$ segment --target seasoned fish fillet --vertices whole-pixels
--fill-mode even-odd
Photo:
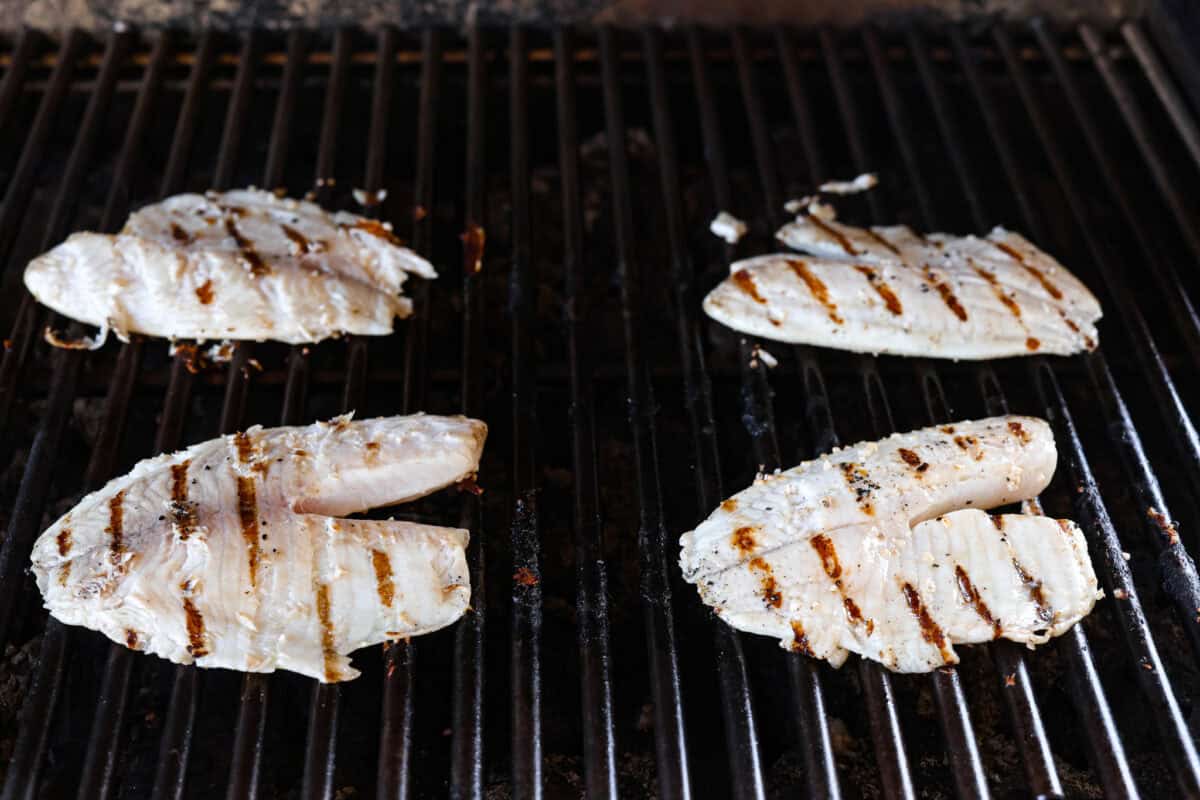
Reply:
[[[50,613],[63,622],[98,630],[114,641],[180,663],[264,673],[283,668],[331,683],[358,676],[345,654],[369,645],[437,630],[457,620],[467,608],[470,592],[465,553],[468,531],[390,520],[342,519],[344,515],[414,499],[475,474],[486,435],[486,425],[468,418],[417,415],[352,421],[349,416],[305,427],[255,428],[140,462],[131,472],[89,495],[41,535],[33,548],[33,571]]]
[[[777,637],[784,647],[841,664],[852,651],[900,672],[921,672],[959,661],[952,645],[1006,638],[1033,646],[1063,632],[1089,612],[1100,594],[1081,531],[1070,521],[1023,515],[989,515],[982,510],[1034,497],[1051,481],[1057,454],[1049,425],[1035,418],[1010,416],[924,429],[842,449],[786,471],[758,479],[754,485],[723,502],[707,520],[681,538],[683,575],[724,620],[738,629]]]
[[[859,228],[806,214],[780,229],[777,238],[807,255],[770,254],[733,263],[732,274],[705,298],[704,307],[709,316],[739,331],[771,339],[862,352],[961,359],[981,359],[1040,353],[1067,355],[1095,348],[1101,308],[1087,288],[1061,264],[1017,234],[996,227],[986,238],[933,234],[923,237],[904,226]]]
[[[314,342],[339,333],[380,335],[392,332],[393,317],[411,314],[411,302],[399,294],[408,273],[435,279],[432,265],[401,245],[385,224],[344,212],[332,214],[312,203],[280,198],[266,191],[242,190],[219,193],[177,195],[135,212],[117,236],[81,232],[29,263],[24,283],[38,301],[71,318],[112,330],[122,337],[132,332],[171,338],[272,340],[294,343]]]

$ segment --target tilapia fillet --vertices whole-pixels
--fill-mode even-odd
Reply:
[[[1055,470],[1056,452],[1052,433],[1044,420],[1011,416],[928,428],[838,450],[784,472],[768,476],[723,503],[707,520],[681,538],[683,575],[724,620],[738,629],[779,638],[783,647],[841,664],[852,651],[900,672],[922,672],[959,661],[952,645],[1004,638],[1034,646],[1060,634],[1088,613],[1101,595],[1081,531],[1073,522],[1029,515],[990,515],[983,510],[1031,498],[1047,486]]]
[[[140,462],[131,472],[90,495],[43,533],[33,548],[33,570],[49,611],[62,622],[101,631],[113,641],[181,663],[262,673],[284,668],[329,683],[358,676],[345,655],[364,646],[437,630],[457,620],[467,608],[470,592],[465,553],[468,531],[392,520],[343,519],[344,515],[415,499],[475,474],[486,435],[486,425],[468,418],[417,415],[353,421],[348,416],[304,427],[255,428]]]
[[[273,340],[294,343],[315,342],[339,333],[380,335],[392,332],[393,319],[411,314],[411,302],[399,293],[408,273],[431,279],[437,277],[432,265],[401,245],[385,224],[345,212],[329,213],[312,203],[282,198],[261,190],[239,190],[222,193],[177,195],[135,212],[117,236],[80,232],[28,264],[24,283],[39,302],[73,319],[112,330],[123,337],[132,332],[171,338]]]
[[[859,228],[807,214],[784,226],[776,237],[804,254],[770,254],[733,263],[732,274],[705,298],[704,309],[713,318],[735,330],[770,339],[862,352],[961,359],[981,359],[1043,353],[1066,355],[1096,348],[1101,307],[1087,288],[1061,264],[1016,233],[997,228],[984,237],[937,234],[922,236],[905,226]]]

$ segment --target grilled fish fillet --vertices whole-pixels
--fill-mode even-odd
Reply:
[[[49,611],[62,622],[100,631],[114,641],[176,662],[257,672],[285,669],[331,683],[358,676],[345,654],[368,645],[437,630],[457,620],[466,610],[470,592],[465,553],[468,531],[398,521],[339,518],[347,514],[415,499],[474,474],[487,433],[484,423],[467,418],[417,415],[352,421],[349,416],[305,427],[255,428],[140,462],[131,472],[90,495],[43,533],[33,548],[33,570]]]
[[[770,254],[733,263],[732,274],[705,298],[704,309],[711,317],[738,331],[784,342],[810,344],[860,352],[967,359],[981,359],[1041,353],[1067,355],[1096,348],[1100,306],[1088,289],[1061,264],[1017,234],[997,227],[984,238],[932,234],[924,237],[903,226],[860,228],[805,214],[778,231],[777,238],[807,255]]]
[[[1006,638],[1033,646],[1062,633],[1088,613],[1101,595],[1080,529],[1070,521],[1023,515],[989,515],[982,510],[1034,497],[1051,481],[1057,454],[1049,425],[1035,418],[1009,416],[923,429],[841,449],[787,471],[768,476],[724,502],[707,520],[681,538],[683,575],[724,620],[738,629],[779,638],[783,647],[822,658],[839,667],[852,651],[900,672],[922,672],[959,661],[952,645]]]
[[[401,245],[385,224],[344,212],[330,214],[313,203],[280,198],[269,192],[252,190],[177,195],[135,212],[119,234],[75,233],[59,246],[33,260],[25,270],[25,284],[38,301],[68,317],[115,331],[120,336],[135,333],[172,338],[275,340],[291,343],[315,342],[338,333],[380,335],[392,332],[393,317],[411,314],[411,302],[399,293],[408,273],[431,279],[437,275],[429,263]]]

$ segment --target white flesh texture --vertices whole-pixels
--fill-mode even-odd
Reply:
[[[1101,595],[1081,531],[1073,522],[1029,515],[990,515],[983,510],[1033,498],[1050,482],[1057,453],[1049,426],[1037,418],[1009,416],[928,428],[838,450],[784,472],[760,478],[754,485],[723,502],[707,520],[681,538],[683,574],[718,615],[737,629],[777,637],[783,647],[841,664],[852,651],[900,672],[923,672],[959,661],[952,645],[1006,638],[1033,646],[1062,633],[1088,613]]]
[[[169,338],[269,340],[309,344],[340,333],[382,335],[392,332],[394,318],[411,314],[411,302],[399,293],[408,272],[430,279],[437,276],[429,263],[401,245],[385,224],[344,212],[331,213],[310,202],[281,198],[264,191],[248,189],[219,193],[177,195],[133,213],[120,234],[77,233],[28,264],[24,283],[38,301],[70,318],[112,330],[122,337],[135,333]]]
[[[704,310],[713,318],[735,330],[770,339],[860,352],[959,359],[982,359],[1035,354],[1068,355],[1096,348],[1101,308],[1089,290],[1061,264],[1016,233],[997,228],[984,237],[933,234],[923,237],[904,226],[860,228],[804,214],[778,231],[777,238],[804,255],[777,253],[734,262],[731,275],[704,298]]]
[[[487,427],[476,419],[419,415],[352,421],[349,416],[304,427],[254,428],[140,462],[131,472],[89,495],[42,534],[33,548],[33,569],[47,609],[60,621],[100,631],[114,641],[180,663],[257,672],[285,669],[331,683],[358,676],[345,654],[366,646],[434,631],[455,622],[468,607],[470,587],[465,556],[468,531],[393,520],[342,519],[344,515],[414,499],[475,475]]]

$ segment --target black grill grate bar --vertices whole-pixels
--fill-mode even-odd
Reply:
[[[609,161],[617,281],[622,312],[626,374],[626,409],[633,446],[634,472],[639,510],[639,584],[649,655],[651,694],[654,704],[658,783],[663,797],[691,797],[690,774],[672,600],[666,565],[665,541],[666,535],[660,492],[660,479],[656,460],[655,399],[642,351],[642,316],[638,266],[633,248],[634,230],[630,177],[625,136],[626,130],[618,66],[618,45],[614,31],[606,27],[599,30],[602,82]]]
[[[1133,233],[1144,262],[1148,266],[1178,330],[1184,338],[1193,365],[1200,365],[1200,318],[1181,282],[1173,264],[1164,264],[1159,254],[1163,249],[1161,243],[1153,239],[1133,207],[1128,195],[1111,162],[1111,150],[1107,149],[1095,116],[1083,101],[1070,68],[1051,55],[1051,63],[1082,131],[1089,150],[1109,192],[1122,212],[1125,227]],[[1102,51],[1103,46],[1090,27],[1083,26],[1080,32],[1097,68],[1115,99],[1167,205],[1176,220],[1187,219],[1181,201],[1166,174],[1166,167],[1149,137],[1149,133],[1126,84],[1117,76],[1109,59]],[[1179,227],[1194,253],[1200,254],[1200,241],[1189,223]],[[1043,28],[1036,28],[1044,49],[1056,47]]]
[[[1094,529],[1101,536],[1108,568],[1105,577],[1111,595],[1113,582],[1118,583],[1128,602],[1117,604],[1125,616],[1127,638],[1137,640],[1143,666],[1149,664],[1154,675],[1151,700],[1168,718],[1167,738],[1178,737],[1181,719],[1174,716],[1177,705],[1160,663],[1141,610],[1128,568],[1121,553],[1120,545],[1095,486],[1086,457],[1071,426],[1069,436],[1059,438],[1070,444],[1070,463],[1078,485],[1084,489],[1076,503],[1087,508],[1080,511],[1081,519],[1085,520],[1085,530]],[[1034,372],[1045,384],[1039,383],[1039,391],[1049,419],[1070,421],[1070,413],[1060,393],[1052,369],[1043,359],[1036,359]],[[1185,764],[1194,762],[1194,750],[1189,740],[1185,737],[1175,746],[1173,756],[1181,756]],[[973,193],[975,185],[969,174],[965,172],[959,175],[966,192]],[[1182,770],[1181,783],[1187,788],[1191,779],[1186,766]],[[1152,681],[1144,675],[1139,675],[1144,685]],[[1002,137],[1003,128],[996,128],[995,137]],[[1119,754],[1119,765],[1123,766],[1123,754]],[[1081,631],[1075,640],[1084,641]],[[1182,768],[1176,766],[1178,778]],[[1049,402],[1050,398],[1057,401],[1053,406]],[[993,391],[998,394],[998,383]]]
[[[23,27],[13,50],[3,79],[0,83],[0,120],[9,121],[11,111],[22,90],[27,69],[42,39],[42,34],[33,28]]]
[[[866,659],[857,659],[857,667],[866,702],[872,739],[884,789],[889,797],[914,797],[914,791],[901,726],[890,675],[879,665]],[[827,168],[816,138],[811,107],[794,54],[793,45],[785,31],[781,30],[776,33],[776,45],[789,93],[794,121],[799,132],[812,184],[819,184],[826,176]],[[828,451],[840,444],[824,381],[814,353],[810,348],[797,348],[804,384],[808,427],[813,440],[812,455]],[[829,751],[826,744],[821,749],[822,754]]]
[[[930,680],[946,745],[949,750],[948,762],[960,797],[989,797],[986,775],[980,758],[968,707],[957,670],[949,667],[936,670]],[[907,123],[886,63],[881,57],[872,31],[865,32],[865,43],[877,82],[882,92],[886,115],[907,170],[916,173],[916,155],[907,132]],[[842,120],[852,146],[855,170],[862,172],[869,171],[866,140],[856,111]],[[885,436],[896,430],[881,381],[873,381],[879,390],[874,425],[876,435]],[[841,65],[843,56],[833,35],[824,30],[821,41],[824,59],[827,65]],[[919,199],[918,210],[923,223],[928,230],[932,211],[928,196],[917,178],[909,177]],[[839,108],[845,111],[857,107],[849,84],[842,80],[834,82]],[[872,207],[872,218],[877,224],[885,222],[882,199]],[[868,373],[876,371],[875,364],[867,362]]]
[[[302,29],[295,29],[288,33],[285,66],[268,148],[268,157],[264,173],[263,188],[271,190],[283,185],[288,151],[289,123],[293,116],[308,44],[308,33]]]
[[[352,33],[348,28],[340,28],[334,33],[332,62],[329,78],[329,85],[324,102],[316,168],[316,180],[314,189],[318,203],[327,201],[329,193],[328,179],[334,175],[336,160],[338,135],[344,102],[345,88],[353,44]]]
[[[239,54],[229,108],[226,114],[212,187],[218,191],[232,188],[237,163],[237,156],[246,118],[252,101],[259,46],[259,33],[252,28],[244,34]]]
[[[1099,231],[1090,222],[1083,199],[1063,160],[1059,141],[1044,113],[1031,84],[1026,70],[1014,50],[1009,34],[1002,26],[993,28],[993,36],[1046,154],[1072,214],[1085,237],[1091,259],[1097,266],[1121,321],[1131,339],[1138,363],[1159,407],[1165,410],[1172,441],[1183,452],[1182,465],[1194,480],[1200,479],[1200,439],[1142,315],[1109,260],[1110,249],[1102,244]],[[1056,54],[1048,53],[1052,66]]]
[[[510,638],[512,784],[514,798],[538,800],[543,796],[541,648],[542,598],[540,556],[541,545],[537,511],[537,482],[533,441],[536,375],[530,327],[535,286],[532,270],[529,145],[529,75],[526,30],[515,24],[509,35],[509,113],[511,149],[510,178],[512,201],[512,261],[508,307],[511,335],[511,358],[513,501],[511,525],[512,567]]]
[[[696,444],[698,489],[703,509],[711,508],[724,494],[711,387],[705,364],[702,326],[694,316],[696,296],[688,289],[695,274],[682,239],[682,214],[675,140],[666,111],[668,98],[663,79],[651,77],[656,111],[662,118],[655,123],[660,154],[659,161],[668,216],[674,276],[681,329],[681,350],[693,342],[700,386],[700,398],[693,398],[695,389],[687,389],[690,419]],[[766,791],[757,732],[757,719],[740,634],[721,621],[713,618],[712,624],[717,661],[722,713],[733,792],[742,797],[763,797]],[[718,113],[707,61],[708,53],[695,29],[687,31],[689,58],[698,105],[705,157],[712,178],[711,187],[719,209],[733,208],[724,146],[718,121]],[[743,340],[739,345],[744,404],[752,419],[752,445],[757,455],[765,452],[764,440],[772,433],[769,404],[763,410],[762,375],[749,373],[750,344]],[[806,735],[822,735],[825,719],[819,710],[820,689],[815,680],[809,682],[817,696],[803,694],[800,726]],[[823,787],[838,786],[824,774],[810,769],[815,784]],[[649,66],[661,74],[661,57],[651,57]],[[712,463],[706,481],[702,465],[707,452]],[[727,261],[734,248],[728,246],[724,248]],[[696,378],[689,378],[689,385],[695,385]],[[683,360],[690,363],[685,351]]]
[[[471,605],[454,629],[454,645],[450,794],[451,798],[482,798],[484,789],[484,716],[486,589],[486,552],[481,499],[468,491],[461,500],[460,526],[471,531],[467,554],[471,585]],[[463,341],[460,390],[463,414],[482,416],[482,394],[479,387],[482,364],[483,271],[476,271],[476,259],[486,261],[486,250],[479,249],[483,236],[485,191],[484,176],[485,95],[487,87],[485,36],[475,24],[468,29],[467,129],[465,163],[462,297],[463,301]]]
[[[1160,101],[1170,117],[1193,160],[1200,166],[1200,130],[1188,109],[1185,101],[1157,53],[1152,43],[1138,22],[1130,21],[1121,26],[1121,33],[1144,71]]]
[[[191,152],[195,131],[195,119],[199,113],[199,105],[203,99],[202,95],[206,89],[216,47],[216,35],[211,31],[204,31],[197,45],[178,119],[160,189],[160,197],[166,197],[181,191],[184,185],[184,178]]]
[[[589,357],[584,348],[586,319],[578,300],[584,248],[579,170],[573,37],[563,28],[554,32],[555,77],[559,164],[563,207],[563,236],[564,312],[570,380],[569,422],[571,427],[574,485],[574,522],[576,577],[577,638],[580,650],[581,707],[583,724],[583,757],[587,797],[617,797],[617,789],[612,694],[607,568],[604,558],[599,515],[594,434],[593,390],[590,381]]]
[[[377,797],[408,797],[411,790],[414,683],[417,651],[414,642],[403,641],[389,644],[385,651],[383,702],[377,775]],[[433,172],[437,126],[437,104],[441,73],[441,36],[435,29],[427,29],[422,36],[421,81],[417,113],[417,139],[415,173],[413,190],[416,206],[413,210],[412,247],[418,254],[429,257],[431,248],[431,212],[434,197]],[[426,383],[424,346],[428,330],[428,313],[418,313],[407,324],[403,371],[402,413],[412,413],[423,408]],[[421,281],[412,292],[414,309],[428,309],[429,282]]]

